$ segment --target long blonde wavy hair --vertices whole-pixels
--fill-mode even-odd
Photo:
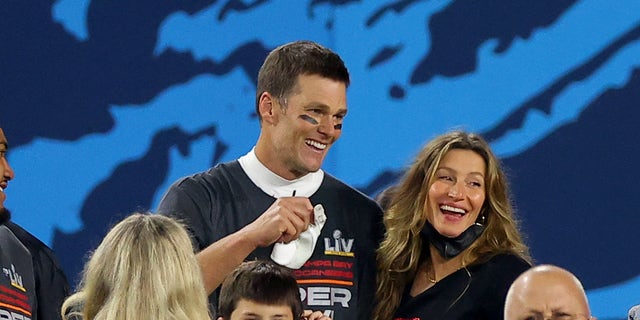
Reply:
[[[384,218],[386,230],[385,237],[377,251],[377,281],[376,304],[374,311],[374,320],[390,320],[399,305],[406,286],[410,284],[416,273],[420,262],[426,259],[421,256],[423,245],[420,234],[426,220],[425,205],[429,189],[441,160],[448,151],[454,149],[472,150],[485,160],[487,174],[485,178],[486,198],[479,216],[484,216],[486,228],[479,238],[466,250],[462,253],[463,265],[467,266],[485,261],[500,253],[512,253],[531,263],[528,248],[524,243],[514,216],[509,194],[507,180],[498,159],[491,150],[487,142],[479,135],[462,131],[453,131],[437,137],[426,144],[405,173],[398,185],[394,187]]]
[[[105,237],[86,264],[78,291],[65,301],[61,311],[63,319],[107,320],[160,319],[184,320],[193,319],[210,319],[207,300],[201,273],[193,251],[191,241],[183,226],[171,218],[154,214],[134,213],[115,225]]]

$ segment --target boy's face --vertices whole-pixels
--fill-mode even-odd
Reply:
[[[297,319],[293,317],[291,306],[285,305],[267,305],[244,299],[240,299],[231,315],[231,319],[226,320],[286,320],[284,319],[292,320]]]

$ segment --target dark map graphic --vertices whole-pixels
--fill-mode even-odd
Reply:
[[[3,9],[0,13],[6,31],[0,35],[2,43],[17,45],[13,47],[5,46],[2,52],[2,76],[0,82],[4,92],[12,92],[1,97],[3,123],[6,131],[16,133],[12,135],[12,144],[16,146],[30,142],[38,136],[63,140],[74,140],[92,133],[105,133],[114,126],[114,120],[107,110],[111,104],[135,104],[146,102],[163,90],[173,85],[185,82],[197,75],[205,73],[223,75],[235,67],[241,67],[250,79],[254,79],[260,66],[260,57],[266,56],[269,51],[257,42],[242,44],[223,61],[197,61],[189,54],[169,50],[156,57],[153,53],[159,25],[169,14],[180,10],[192,13],[216,1],[181,1],[154,3],[152,11],[144,1],[96,1],[90,3],[87,19],[89,35],[88,41],[79,42],[51,19],[51,2],[42,1],[34,2],[11,1],[3,4]],[[31,124],[25,128],[24,123]]]
[[[508,49],[515,38],[529,38],[534,31],[541,27],[545,27],[553,23],[560,15],[571,7],[575,0],[555,0],[535,1],[519,0],[502,2],[486,0],[482,1],[467,0],[453,2],[445,9],[431,17],[428,24],[432,47],[428,54],[423,58],[415,69],[411,77],[411,83],[420,83],[429,81],[434,75],[456,76],[471,72],[477,67],[476,54],[479,45],[489,39],[497,39],[498,42],[494,50],[497,53],[502,53]]]
[[[80,216],[86,227],[78,232],[71,234],[66,234],[56,231],[53,241],[53,248],[64,248],[70,252],[85,253],[98,246],[101,238],[96,235],[105,235],[105,226],[112,226],[129,213],[136,211],[148,211],[155,191],[165,179],[170,166],[168,153],[171,146],[176,146],[184,156],[190,154],[190,143],[204,135],[214,137],[216,128],[212,127],[193,134],[188,134],[178,128],[170,128],[159,132],[154,137],[150,148],[142,158],[123,163],[116,168],[107,180],[102,182],[89,194],[84,203]],[[77,264],[77,256],[62,255],[58,258],[69,275],[77,274],[82,271],[82,265]],[[125,184],[120,182],[129,181]]]
[[[253,109],[255,81],[262,59],[277,45],[300,38],[312,39],[331,47],[344,57],[353,78],[345,133],[325,167],[372,197],[398,179],[406,162],[423,143],[444,128],[462,127],[482,133],[494,146],[508,170],[518,214],[536,262],[558,264],[575,272],[585,284],[594,313],[600,319],[623,319],[629,307],[640,302],[640,260],[633,258],[640,248],[640,216],[631,211],[638,205],[635,166],[640,160],[636,131],[640,109],[640,4],[627,0],[612,5],[605,1],[547,0],[543,1],[433,0],[362,1],[310,0],[287,3],[265,0],[112,1],[84,0],[86,11],[66,0],[33,2],[9,1],[0,5],[0,124],[9,138],[16,179],[9,184],[7,204],[18,221],[54,248],[69,278],[76,281],[87,254],[97,245],[110,226],[133,210],[153,210],[166,187],[177,178],[244,154],[251,148],[258,125]],[[368,143],[348,139],[360,131],[371,132]],[[362,161],[365,144],[369,155],[389,159],[384,161]],[[384,112],[383,116],[358,116],[358,112]]]
[[[636,69],[626,85],[621,88],[608,90],[584,110],[577,122],[563,127],[549,135],[533,148],[505,160],[506,165],[512,169],[511,181],[521,216],[529,236],[534,256],[541,260],[558,262],[577,272],[586,288],[597,288],[629,279],[638,273],[638,265],[629,258],[629,254],[638,250],[638,237],[635,224],[636,220],[629,211],[629,204],[636,202],[633,185],[636,178],[633,173],[639,158],[630,140],[636,135],[637,121],[640,117],[640,110],[635,107],[640,98],[640,69]],[[607,271],[602,265],[607,261],[625,261]],[[583,255],[577,258],[575,253]],[[590,268],[583,265],[595,266]]]

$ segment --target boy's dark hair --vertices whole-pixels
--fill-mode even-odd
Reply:
[[[290,305],[294,320],[302,317],[303,309],[298,284],[289,270],[270,261],[266,261],[256,260],[243,263],[234,270],[234,272],[227,277],[222,284],[219,299],[219,311],[218,315],[226,319],[231,319],[231,313],[235,310],[240,299],[244,299],[257,303],[269,305]]]
[[[284,107],[286,104],[283,99],[293,92],[292,91],[297,83],[297,79],[299,75],[319,75],[326,78],[342,82],[348,87],[350,83],[349,73],[342,59],[335,53],[329,49],[311,41],[296,41],[279,46],[269,53],[259,71],[257,82],[256,99],[256,112],[260,118],[260,113],[258,109],[260,96],[265,92],[269,92],[273,96],[277,98],[279,103]]]

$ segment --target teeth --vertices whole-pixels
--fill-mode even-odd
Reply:
[[[313,140],[308,139],[304,141],[306,142],[305,143],[316,148],[323,150],[327,147],[327,145]]]
[[[462,209],[446,205],[441,205],[440,208],[442,210],[449,211],[461,214],[466,214],[466,211]]]

